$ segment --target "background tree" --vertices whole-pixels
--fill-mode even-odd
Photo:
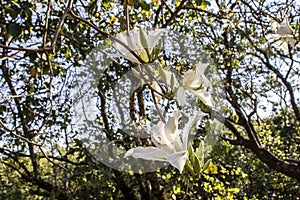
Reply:
[[[299,80],[299,3],[291,0],[279,1],[194,1],[190,0],[172,1],[91,1],[13,0],[2,0],[0,11],[0,78],[0,105],[1,199],[45,199],[122,199],[219,198],[236,199],[234,198],[268,199],[272,198],[295,199],[299,194],[300,167],[299,148],[300,139]],[[110,168],[96,161],[80,140],[76,139],[78,135],[72,123],[73,89],[85,59],[95,47],[103,47],[107,38],[118,33],[135,27],[152,28],[165,28],[189,35],[207,52],[207,58],[216,68],[222,80],[226,97],[224,130],[219,141],[210,156],[214,161],[197,179],[189,174],[181,174],[170,166],[157,171],[143,174],[121,172]],[[131,62],[123,61],[121,66],[114,63],[101,75],[99,95],[100,107],[104,109],[107,96],[105,96],[122,75],[135,65]],[[290,35],[272,39],[277,30],[272,29],[276,23],[280,24],[287,18],[293,31]],[[163,57],[182,73],[188,69],[183,60]],[[110,119],[100,108],[99,116],[104,122],[100,125],[114,137],[118,136],[106,122]],[[206,132],[205,127],[200,127],[194,142],[194,147]],[[133,139],[123,135],[118,139],[134,146],[139,144]],[[295,44],[289,41],[289,36],[295,40]]]

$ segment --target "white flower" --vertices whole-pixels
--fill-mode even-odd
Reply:
[[[158,76],[157,76],[155,81],[153,81],[151,85],[152,89],[154,89],[154,95],[157,103],[161,101],[164,94],[165,95],[169,92],[174,92],[175,88],[178,88],[179,84],[175,74],[168,70],[167,70],[160,68],[158,70]],[[164,89],[166,90],[162,90],[162,86]],[[163,87],[164,86],[166,87]]]
[[[147,32],[141,29],[135,29],[127,33],[119,33],[115,38],[120,41],[124,43],[129,49],[128,49],[118,41],[115,41],[115,46],[117,50],[121,53],[114,56],[120,56],[125,58],[133,62],[141,64],[141,63],[138,58],[131,53],[131,52],[135,52],[137,56],[141,58],[145,63],[151,61],[151,56],[158,42],[162,35],[165,31],[165,29],[157,29],[150,31]]]
[[[221,20],[222,22],[221,28],[223,29],[227,29],[227,28],[231,29],[235,27],[240,28],[241,28],[240,21],[238,20],[232,19],[226,18],[228,19],[223,19]]]
[[[211,95],[207,90],[211,85],[209,81],[206,77],[204,73],[209,64],[207,63],[198,63],[195,69],[193,70],[189,70],[184,73],[184,77],[182,85],[182,87],[179,87],[177,95],[178,101],[181,105],[186,103],[186,98],[185,94],[186,90],[190,91],[193,94],[198,98],[206,105],[211,107],[215,107],[215,103]]]
[[[276,41],[272,44],[278,46],[282,49],[287,53],[289,49],[288,48],[288,44],[290,44],[293,48],[296,42],[293,35],[294,31],[289,24],[289,21],[287,15],[282,22],[280,24],[274,20],[273,21],[271,24],[272,29],[277,33],[275,34],[274,34],[268,39],[274,40]]]
[[[199,111],[194,114],[194,115],[189,117],[189,121],[188,122],[183,129],[181,135],[178,126],[178,121],[181,116],[181,114],[177,112],[170,115],[167,123],[165,124],[161,121],[156,125],[151,128],[151,139],[155,146],[156,147],[138,147],[131,149],[126,152],[125,157],[132,156],[135,158],[141,158],[147,160],[152,160],[169,162],[173,166],[177,168],[181,172],[183,171],[186,161],[188,157],[188,137],[191,129],[195,122],[207,114]]]
[[[152,82],[151,86],[154,91],[154,96],[156,103],[158,103],[162,100],[163,92],[161,88],[161,86],[157,81],[153,81],[155,82]]]

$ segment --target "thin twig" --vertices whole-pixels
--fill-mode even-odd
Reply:
[[[57,39],[59,35],[61,29],[66,17],[71,10],[72,8],[73,0],[69,0],[67,7],[64,13],[61,17],[58,25],[55,32],[53,39],[52,39],[50,47],[41,47],[43,48],[34,49],[23,47],[19,47],[5,46],[7,45],[0,44],[0,47],[4,49],[11,50],[22,51],[35,53],[48,52],[52,52],[54,51],[54,47],[57,41]],[[46,35],[45,33],[44,37]],[[46,11],[49,12],[51,11]],[[45,38],[44,39],[45,41]],[[43,43],[44,45],[44,42]]]
[[[48,0],[48,7],[46,12],[45,23],[45,29],[43,41],[43,47],[45,47],[47,42],[47,34],[49,21],[49,17],[51,9],[51,0]]]
[[[67,7],[64,13],[61,17],[58,25],[56,29],[56,31],[53,38],[51,43],[51,47],[54,48],[54,46],[56,43],[58,36],[63,24],[64,24],[65,19],[67,15],[71,10],[72,8],[73,0],[69,0]]]
[[[59,164],[50,159],[46,153],[45,153],[41,147],[39,147],[39,148],[41,152],[49,162],[53,163],[52,164],[57,166],[65,170],[67,170],[67,168],[66,168],[63,166],[62,166]]]
[[[38,144],[32,141],[31,141],[28,139],[16,133],[14,133],[14,130],[9,129],[2,121],[0,118],[0,125],[7,131],[20,139],[21,139],[27,142],[28,143],[38,146],[43,146],[40,144]]]
[[[187,1],[186,0],[182,0],[178,7],[177,8],[174,12],[175,13],[172,13],[171,17],[164,23],[166,24],[163,24],[162,28],[165,28],[171,24],[171,23],[182,9],[184,5]]]
[[[129,33],[129,19],[128,4],[128,0],[126,0],[125,6],[124,10],[126,19],[126,29],[128,35]]]

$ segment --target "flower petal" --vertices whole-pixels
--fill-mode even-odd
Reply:
[[[169,117],[169,119],[165,127],[165,132],[166,136],[170,142],[170,145],[168,145],[169,151],[171,153],[182,151],[182,141],[179,133],[178,126],[178,121],[181,116],[181,113],[179,112],[173,112]]]
[[[204,90],[200,90],[194,91],[196,90],[191,90],[192,93],[197,97],[206,105],[210,107],[214,107],[215,105],[215,103],[213,99],[211,94],[208,92]]]
[[[147,39],[146,37],[147,41],[150,54],[151,53],[157,42],[161,37],[164,34],[165,30],[166,29],[154,29],[156,30],[149,31],[148,35],[147,33]]]
[[[293,30],[289,24],[289,21],[288,16],[286,16],[283,21],[284,22],[281,22],[279,27],[276,32],[278,34],[282,36],[289,35],[293,34]]]
[[[153,94],[154,92],[154,96],[156,103],[160,103],[160,102],[162,99],[163,92],[160,85],[157,81],[153,81],[155,82],[152,82],[151,87],[154,89]]]
[[[145,160],[152,160],[163,161],[167,161],[166,158],[169,155],[164,150],[156,148],[157,147],[147,147],[145,148],[141,147],[137,147],[129,150],[125,153],[124,158],[131,156],[135,158],[141,158]]]
[[[168,156],[167,157],[167,161],[173,166],[177,168],[180,172],[181,174],[183,170],[187,159],[188,158],[188,154],[187,151],[180,151],[182,152],[177,152]]]
[[[165,128],[164,130],[165,124],[163,122],[159,121],[158,124],[155,125],[151,127],[150,134],[151,132],[151,140],[157,148],[162,148],[162,147],[170,144],[170,142],[167,137],[166,139],[165,132]]]
[[[207,88],[211,86],[211,83],[210,82],[205,75],[205,72],[207,68],[209,65],[209,63],[200,63],[196,64],[197,77],[198,76],[200,76],[202,80],[203,87]]]
[[[187,150],[188,146],[188,138],[191,130],[196,121],[201,120],[199,119],[203,119],[201,118],[207,115],[207,114],[201,111],[197,111],[191,116],[189,116],[189,119],[186,125],[185,126],[184,125],[182,138],[183,142],[183,150]]]
[[[202,63],[200,62],[196,64],[196,70],[197,74],[201,75],[205,75],[204,74],[206,70],[209,65],[209,63]]]
[[[284,52],[287,53],[289,52],[288,43],[286,41],[282,41],[281,45],[279,46],[282,50],[283,49]]]
[[[140,42],[140,38],[139,31],[138,29],[134,29],[127,33],[123,32],[116,35],[116,39],[117,39],[124,43],[130,49],[128,49],[124,46],[118,42],[115,42],[115,46],[118,51],[120,52],[121,56],[131,61],[136,63],[140,63],[139,60],[130,52],[136,52],[137,55],[144,59],[145,50],[143,48]],[[145,58],[148,59],[148,58],[149,57]]]
[[[177,93],[177,98],[179,105],[183,105],[186,104],[187,100],[186,102],[185,89],[183,87],[179,87]]]
[[[126,59],[131,61],[132,62],[140,64],[140,61],[134,56],[133,55],[131,52],[127,51],[127,53],[124,49],[123,53],[118,54],[120,53],[113,54],[115,55],[110,54],[112,58],[113,57],[122,57]]]
[[[195,70],[188,70],[184,73],[183,84],[184,86],[190,88],[197,88],[201,86],[202,84],[202,79],[201,75],[200,77],[195,76],[197,75]]]
[[[171,88],[178,87],[179,84],[177,79],[176,78],[175,74],[167,70],[164,70],[163,68],[163,70],[165,74],[167,83],[164,83],[171,86],[173,87]],[[173,75],[174,84],[173,82],[174,85],[171,85],[171,81]]]
[[[178,121],[181,116],[181,113],[177,112],[173,112],[175,113],[170,114],[167,124],[165,126],[165,131],[164,131],[166,136],[171,143],[177,142],[181,140],[180,139],[178,131]]]
[[[271,19],[271,28],[272,28],[275,33],[280,25],[278,22],[273,19]]]
[[[287,35],[287,39],[290,43],[292,47],[294,47],[296,43],[296,41],[292,35],[288,36],[290,35]]]

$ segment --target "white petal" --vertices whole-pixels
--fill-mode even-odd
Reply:
[[[128,34],[123,32],[116,35],[116,38],[125,44],[129,49],[128,49],[118,42],[115,42],[115,46],[118,51],[120,52],[121,56],[131,61],[136,63],[140,63],[138,59],[131,53],[131,51],[135,52],[138,56],[143,57],[144,57],[144,55],[143,51],[145,51],[142,46],[140,42],[140,39],[139,30],[135,29],[131,31]]]
[[[268,40],[277,40],[281,38],[282,37],[278,34],[272,34],[272,35],[267,37]]]
[[[127,51],[128,52],[124,51],[124,52],[120,54],[116,54],[112,56],[115,57],[122,57],[135,63],[141,64],[140,63],[140,61],[134,56],[133,55],[131,52]]]
[[[215,103],[210,93],[204,90],[200,90],[194,91],[196,90],[191,90],[192,93],[201,100],[204,104],[208,106],[213,107],[215,106]]]
[[[271,20],[271,27],[275,33],[275,30],[276,32],[280,24],[276,21],[272,19]]]
[[[130,48],[132,47],[128,46],[127,41],[127,37],[125,33],[120,33],[116,35],[115,38],[119,40],[125,44]],[[115,44],[115,46],[118,50],[120,52],[128,51],[127,48],[126,49],[123,45],[116,41]]]
[[[126,39],[128,40],[126,41],[130,48],[134,51],[141,51],[139,50],[144,49],[141,43],[140,36],[140,30],[138,29],[134,29],[132,30],[128,33]]]
[[[196,68],[197,74],[202,75],[204,75],[205,71],[209,65],[209,63],[200,63],[202,62],[196,64]]]
[[[284,17],[286,18],[282,21],[284,22],[281,22],[279,28],[278,28],[276,33],[282,36],[286,35],[293,34],[293,30],[289,24],[289,22],[288,17]]]
[[[157,104],[158,103],[161,101],[163,92],[158,82],[156,81],[154,81],[151,85],[151,87],[156,91],[152,92],[154,93],[154,96]]]
[[[287,36],[287,39],[290,43],[292,47],[294,47],[296,43],[296,41],[292,35],[291,36]]]
[[[151,135],[151,140],[157,148],[162,148],[162,147],[170,144],[170,142],[167,137],[166,139],[165,132],[165,124],[163,122],[159,121],[157,125],[152,126],[150,131]]]
[[[181,116],[181,113],[177,112],[173,112],[175,113],[170,114],[167,124],[165,126],[165,135],[168,140],[169,140],[171,144],[179,143],[180,141],[180,137],[178,131],[178,121]]]
[[[191,116],[189,116],[189,120],[185,126],[184,125],[182,138],[183,140],[183,150],[187,150],[188,144],[188,138],[192,127],[194,126],[195,122],[201,119],[203,119],[201,118],[207,115],[207,114],[201,111],[195,111],[193,115]]]
[[[178,152],[170,155],[168,156],[167,157],[167,161],[173,166],[177,168],[180,172],[181,174],[183,170],[187,159],[188,158],[188,154],[187,151],[181,151],[183,152]]]
[[[211,83],[210,82],[205,75],[205,72],[207,68],[209,65],[209,63],[199,63],[196,65],[197,75],[197,76],[201,76],[203,87],[207,87],[206,88],[211,86]]]
[[[166,158],[168,155],[166,152],[161,149],[160,149],[153,147],[147,147],[145,148],[141,147],[137,147],[131,149],[126,152],[124,158],[131,156],[135,158],[141,158],[147,160],[168,161],[166,159]]]
[[[156,30],[149,31],[149,32],[146,39],[147,39],[147,42],[150,54],[152,51],[152,50],[155,46],[158,41],[164,33],[165,31],[165,29],[154,29]]]
[[[166,77],[167,83],[165,84],[171,85],[171,80],[173,75],[174,81],[174,85],[171,87],[175,86],[176,88],[178,85],[178,80],[176,78],[175,74],[167,70],[165,70],[163,69],[164,72]]]
[[[286,42],[284,38],[281,39],[276,41],[271,45],[274,46],[279,46],[277,47],[281,49],[286,53],[288,53],[289,50],[287,40]]]
[[[188,70],[184,73],[183,84],[183,85],[188,87],[192,87],[192,85],[196,78],[195,79],[196,72],[193,70]],[[195,86],[198,87],[200,86]]]
[[[283,41],[280,46],[281,50],[282,48],[284,52],[287,53],[289,52],[288,43],[285,41]]]
[[[170,148],[170,153],[182,151],[182,141],[179,133],[178,126],[178,121],[181,116],[181,113],[179,112],[173,112],[169,117],[169,119],[165,127],[165,132],[166,136],[170,142],[172,144],[168,145],[169,150]]]
[[[187,100],[186,102],[185,89],[183,87],[179,87],[177,93],[177,99],[179,104],[182,105],[186,104]]]

